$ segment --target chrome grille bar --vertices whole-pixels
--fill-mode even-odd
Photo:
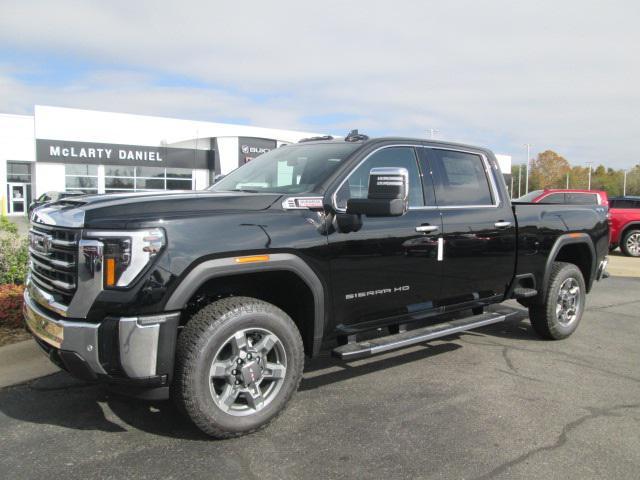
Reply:
[[[77,288],[78,250],[78,244],[81,230],[63,228],[35,223],[31,223],[29,234],[30,271],[33,279],[43,291],[55,297],[55,301],[64,306],[70,303]]]

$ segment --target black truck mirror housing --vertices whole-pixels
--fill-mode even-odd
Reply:
[[[377,217],[400,216],[406,214],[408,207],[408,195],[409,177],[408,170],[404,168],[394,167],[381,167],[371,169],[369,176],[368,197],[365,199],[349,199],[347,203],[347,214],[358,214],[373,217]]]

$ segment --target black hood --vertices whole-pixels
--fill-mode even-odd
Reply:
[[[142,222],[216,212],[249,212],[267,209],[283,195],[277,194],[264,194],[240,192],[214,192],[206,191],[175,191],[120,193],[100,195],[87,195],[65,199],[36,209],[32,216],[34,222],[71,227],[80,227],[123,228],[123,223]]]

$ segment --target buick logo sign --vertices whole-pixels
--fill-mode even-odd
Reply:
[[[245,145],[241,145],[241,152],[244,154],[255,154],[259,155],[271,151],[271,148]]]

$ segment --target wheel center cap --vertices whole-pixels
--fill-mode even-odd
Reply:
[[[242,367],[241,372],[242,380],[245,385],[249,385],[259,381],[262,377],[262,369],[258,363],[253,361],[246,364]]]

